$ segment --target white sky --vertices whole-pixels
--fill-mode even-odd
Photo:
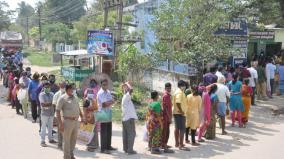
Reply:
[[[18,8],[18,3],[21,3],[19,2],[23,1],[28,4],[29,4],[34,7],[35,7],[35,4],[40,1],[44,1],[45,0],[3,0],[9,4],[10,9],[14,9],[13,10],[17,8]],[[93,2],[95,0],[87,0],[87,1],[89,4]]]

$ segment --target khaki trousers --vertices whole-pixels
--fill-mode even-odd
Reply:
[[[74,157],[74,153],[73,152],[75,148],[77,138],[78,130],[78,121],[76,120],[64,120],[64,124],[63,141],[64,139],[63,143],[64,159],[71,159],[71,157]]]
[[[258,100],[263,99],[267,97],[266,90],[266,82],[258,82],[257,85],[257,98],[260,99]]]

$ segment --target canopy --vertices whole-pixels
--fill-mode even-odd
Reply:
[[[81,50],[76,50],[64,52],[60,52],[61,55],[64,56],[72,56],[77,60],[85,58],[90,58],[95,56],[95,54],[88,54],[87,50],[83,50],[83,49]]]

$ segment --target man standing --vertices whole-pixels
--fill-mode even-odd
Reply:
[[[258,100],[266,100],[266,81],[265,68],[264,70],[265,64],[262,62],[260,62],[257,67],[258,80],[257,81],[257,96]]]
[[[38,116],[37,107],[37,89],[39,85],[39,75],[38,73],[34,73],[32,81],[29,83],[28,90],[29,100],[31,103],[31,109],[32,113],[33,123],[36,123],[36,120]]]
[[[97,97],[98,101],[98,111],[103,111],[103,109],[107,111],[111,111],[111,106],[112,106],[114,102],[111,94],[109,90],[108,89],[108,81],[109,80],[105,79],[101,81],[101,88],[98,93]],[[112,121],[108,121],[106,122],[101,123],[101,145],[101,153],[109,154],[111,153],[110,150],[117,150],[111,146],[112,128]]]
[[[52,102],[54,94],[50,91],[50,86],[49,82],[47,82],[43,84],[43,90],[39,95],[39,100],[41,108],[41,123],[42,121],[40,136],[41,134],[41,146],[43,147],[47,147],[46,142],[45,144],[46,128],[48,129],[48,135],[49,143],[55,143],[57,142],[53,140],[52,131],[53,127],[54,111],[54,107],[52,106]]]
[[[53,91],[54,95],[57,91],[58,93],[59,87],[55,82],[56,82],[56,78],[55,75],[51,74],[50,74],[48,78],[48,79],[50,83],[50,87],[52,93]]]
[[[187,104],[187,99],[185,95],[184,91],[186,87],[185,82],[182,80],[181,79],[178,83],[178,89],[175,91],[173,100],[174,108],[173,112],[174,116],[175,124],[175,145],[177,148],[178,146],[180,150],[184,150],[189,151],[189,149],[184,146],[183,142],[185,130],[185,116]]]
[[[59,83],[60,90],[56,92],[53,98],[53,99],[52,103],[55,108],[56,108],[58,102],[60,98],[64,93],[65,95],[65,88],[66,84],[65,81],[61,81],[63,82]],[[62,149],[63,137],[63,136],[62,132],[58,131],[58,148],[61,149]],[[58,128],[60,123],[57,121],[58,122],[57,124]]]
[[[79,123],[78,122],[79,115],[80,116],[82,121],[85,123],[85,119],[84,119],[81,111],[79,106],[79,102],[77,98],[73,95],[73,86],[72,84],[68,84],[65,89],[66,93],[60,97],[56,108],[56,113],[59,124],[59,130],[63,133],[64,147],[63,145],[64,155],[64,159],[75,159],[73,151],[74,151],[76,143]],[[63,118],[64,119],[62,122],[61,116],[61,112],[62,110]]]
[[[137,152],[133,150],[133,147],[135,139],[136,134],[135,125],[135,120],[137,120],[138,119],[134,104],[133,103],[131,99],[131,95],[133,91],[133,89],[131,85],[128,82],[123,85],[123,89],[124,93],[122,100],[122,117],[123,135],[123,148],[124,152],[130,155],[134,154],[138,153]]]
[[[270,98],[272,98],[274,91],[274,79],[275,75],[276,67],[273,63],[272,65],[272,60],[271,57],[268,61],[267,65],[266,63],[266,69],[267,83],[268,93],[270,90],[271,95],[270,93]]]
[[[170,126],[172,118],[172,109],[171,92],[171,83],[166,83],[165,86],[165,91],[162,98],[162,104],[163,122],[162,139],[162,147],[166,153],[173,153],[173,151],[169,150],[170,146],[167,145],[170,133]]]
[[[249,79],[249,86],[253,89],[253,93],[251,97],[252,98],[251,101],[251,105],[255,105],[255,97],[256,85],[258,77],[258,75],[256,69],[257,66],[256,63],[252,63],[252,66],[249,68],[248,69],[251,75],[251,77]]]

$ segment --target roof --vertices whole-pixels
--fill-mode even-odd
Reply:
[[[94,54],[90,54],[86,51],[88,50],[75,50],[71,51],[63,52],[58,53],[64,56],[73,56],[77,59],[88,58],[93,57],[96,55]]]

